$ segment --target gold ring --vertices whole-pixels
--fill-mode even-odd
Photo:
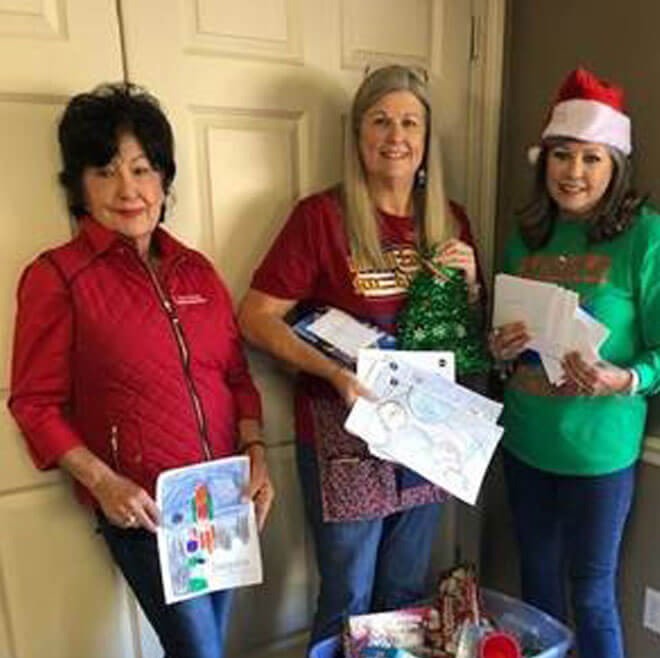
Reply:
[[[126,527],[130,527],[135,525],[137,521],[137,517],[133,515],[130,515],[126,517],[125,521],[125,525]]]

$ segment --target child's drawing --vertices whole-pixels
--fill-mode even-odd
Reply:
[[[249,480],[249,459],[245,457],[232,457],[165,472],[159,478],[157,488],[157,502],[162,516],[158,534],[158,542],[166,601],[170,603],[208,592],[261,582],[261,560],[253,504],[245,501],[245,493]]]

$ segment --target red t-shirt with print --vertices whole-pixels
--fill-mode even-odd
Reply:
[[[341,309],[359,320],[373,324],[392,334],[396,333],[396,318],[406,299],[407,288],[419,267],[413,217],[380,213],[381,242],[388,267],[383,270],[359,270],[353,262],[343,224],[342,210],[336,191],[329,190],[308,197],[297,204],[253,277],[251,288],[281,299],[297,300],[309,308],[331,306]],[[296,392],[296,437],[305,443],[313,442],[313,431],[307,400],[318,395],[336,395],[334,389],[324,381],[306,374],[300,374]],[[459,238],[470,244],[474,243],[467,218],[459,206],[452,204],[452,210],[461,226]]]

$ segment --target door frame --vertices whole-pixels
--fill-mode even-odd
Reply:
[[[466,172],[466,205],[468,213],[475,223],[485,279],[489,283],[492,277],[495,253],[497,195],[498,187],[498,161],[500,126],[503,88],[504,46],[507,0],[472,0],[471,74],[470,72],[467,146],[468,150]]]

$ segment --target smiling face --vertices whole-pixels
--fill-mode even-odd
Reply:
[[[158,223],[165,196],[160,172],[154,169],[139,143],[132,134],[123,134],[118,141],[118,151],[114,158],[104,166],[96,167],[87,167],[83,172],[82,183],[85,206],[90,215],[100,223],[132,240],[136,245],[141,256],[147,255],[152,234]]]
[[[613,161],[607,148],[603,144],[589,142],[567,141],[550,148],[547,155],[546,174],[546,185],[550,196],[557,204],[562,212],[574,216],[585,216],[592,212],[606,193],[614,171]]]
[[[414,177],[424,158],[426,131],[426,111],[423,105],[411,91],[394,91],[383,96],[365,112],[360,123],[359,138],[359,150],[368,182],[383,184],[401,183],[413,185]]]

